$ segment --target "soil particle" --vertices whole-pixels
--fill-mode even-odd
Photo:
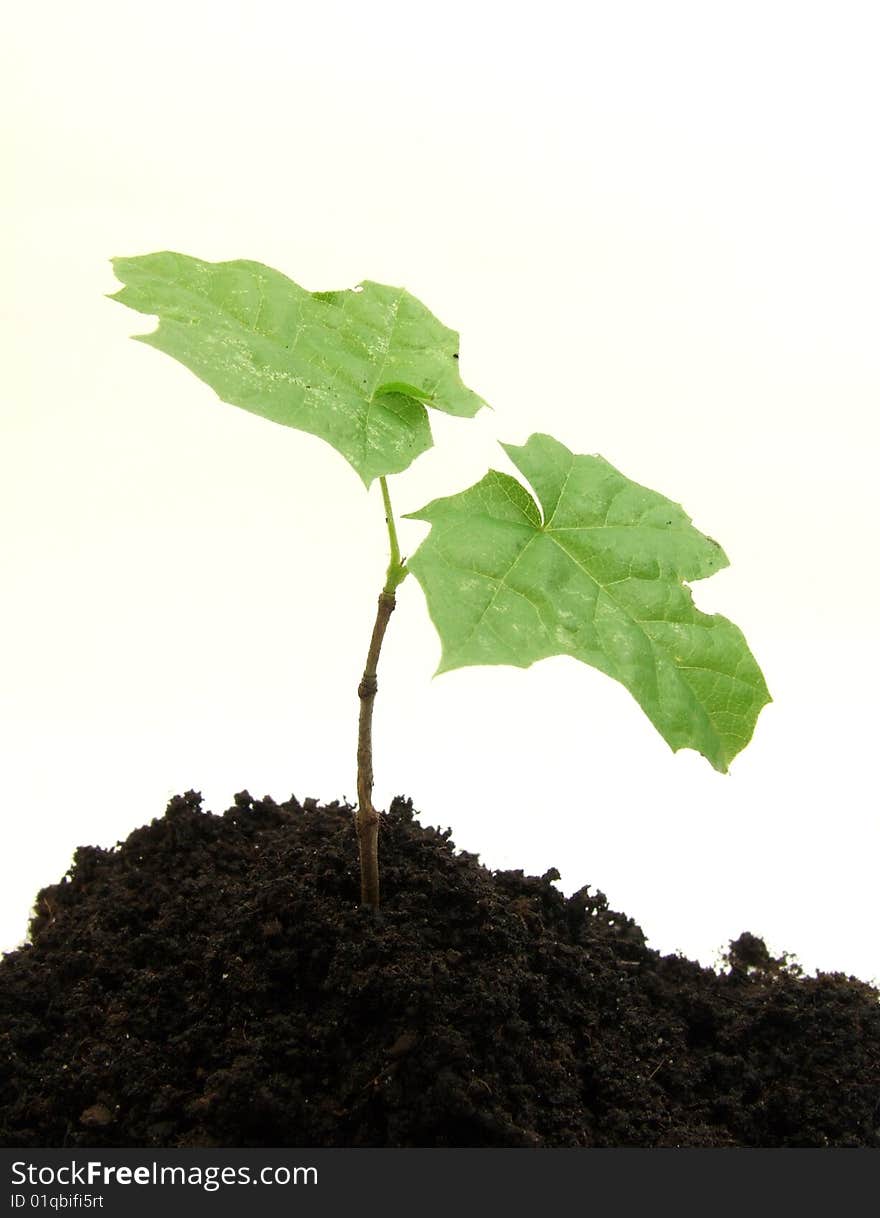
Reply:
[[[455,851],[448,833],[418,825],[409,801],[397,799],[380,823],[383,907],[377,917],[358,908],[358,870],[350,807],[253,799],[243,791],[223,817],[204,813],[198,793],[188,792],[114,850],[80,847],[68,876],[38,895],[29,944],[0,960],[0,1144],[15,1147],[326,1147],[766,1147],[880,1147],[880,995],[865,983],[834,973],[805,978],[786,956],[772,959],[761,938],[747,931],[731,944],[726,972],[647,949],[641,928],[588,887],[567,899],[552,886],[559,873],[488,872],[473,855]]]

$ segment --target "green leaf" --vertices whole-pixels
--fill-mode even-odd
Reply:
[[[167,252],[113,260],[114,273],[126,285],[111,297],[138,311],[159,316],[159,328],[138,338],[179,360],[214,389],[223,401],[325,439],[348,460],[368,487],[377,476],[400,472],[433,443],[425,404],[455,416],[472,417],[486,403],[463,385],[458,370],[458,334],[442,325],[421,303],[403,289],[368,282],[348,291],[310,293],[270,267],[248,261],[211,263],[177,253]]]
[[[439,672],[474,664],[507,664],[524,667],[552,655],[570,655],[616,678],[631,692],[672,749],[696,748],[721,772],[751,738],[759,711],[770,699],[764,679],[739,629],[724,617],[699,612],[684,582],[709,576],[729,563],[719,545],[695,529],[681,506],[633,482],[599,456],[576,455],[550,436],[534,434],[523,447],[502,446],[537,494],[542,509],[516,478],[493,470],[469,490],[433,502],[409,518],[430,522],[432,529],[408,564],[421,584],[443,645]]]

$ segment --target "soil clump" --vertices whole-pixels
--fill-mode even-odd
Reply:
[[[380,824],[382,910],[377,917],[358,908],[358,867],[350,807],[254,799],[244,791],[221,817],[202,811],[200,795],[190,791],[113,850],[81,847],[65,880],[39,892],[29,943],[0,960],[0,1145],[15,1147],[880,1147],[880,993],[841,973],[804,977],[788,957],[772,958],[760,938],[747,932],[732,943],[724,972],[648,949],[642,929],[588,887],[567,899],[554,886],[555,870],[540,878],[485,869],[475,856],[456,851],[448,833],[419,825],[408,800],[396,799]]]

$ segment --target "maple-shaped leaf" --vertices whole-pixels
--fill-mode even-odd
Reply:
[[[366,281],[354,289],[331,292],[308,292],[277,271],[253,261],[210,263],[172,251],[112,260],[115,274],[126,285],[111,297],[140,312],[159,316],[159,327],[138,339],[176,358],[215,390],[220,399],[282,424],[314,434],[327,441],[349,461],[367,486],[378,476],[400,472],[433,443],[425,404],[455,416],[472,417],[486,403],[463,385],[458,369],[458,335],[440,323],[420,302],[403,289]]]
[[[695,529],[681,506],[633,482],[599,456],[576,455],[548,435],[534,434],[523,447],[502,446],[534,489],[541,507],[517,478],[493,470],[467,491],[434,501],[409,518],[430,522],[432,529],[408,564],[420,583],[442,642],[441,671],[477,664],[506,664],[524,667],[552,655],[570,655],[614,677],[630,691],[672,749],[696,748],[722,773],[751,737],[759,711],[770,699],[764,678],[739,629],[724,617],[699,611],[685,582],[707,577],[729,562],[718,544]]]

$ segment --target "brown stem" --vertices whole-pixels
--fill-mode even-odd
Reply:
[[[360,705],[357,757],[357,780],[358,806],[355,821],[359,844],[361,879],[361,904],[375,910],[379,907],[378,834],[379,817],[372,804],[373,773],[372,756],[372,725],[373,709],[377,688],[377,665],[387,625],[396,604],[396,596],[385,588],[378,598],[378,607],[363,675],[358,690]]]

